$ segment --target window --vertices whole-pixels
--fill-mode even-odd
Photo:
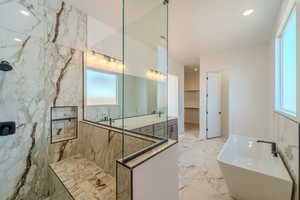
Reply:
[[[86,69],[86,81],[87,87],[86,91],[87,101],[87,105],[116,105],[117,103],[117,87],[118,83],[117,79],[118,79],[117,75],[108,73],[101,72],[94,70],[90,69]]]
[[[296,116],[296,56],[296,11],[297,10],[293,9],[278,39],[277,44],[277,52],[276,57],[277,61],[276,78],[276,109],[289,115]]]

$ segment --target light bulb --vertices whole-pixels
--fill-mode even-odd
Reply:
[[[102,57],[102,58],[99,59],[99,64],[104,65],[108,64],[107,63],[107,60],[106,59]]]
[[[14,38],[15,41],[18,42],[22,42],[22,40],[18,38]]]
[[[123,64],[119,63],[121,64],[118,64],[118,70],[121,70],[119,71],[123,70]]]
[[[243,12],[244,17],[245,16],[248,16],[252,14],[253,14],[254,10],[253,9],[249,9]]]
[[[20,13],[21,14],[25,16],[29,16],[31,14],[27,11],[25,10],[21,10],[19,11]]]
[[[117,64],[113,61],[110,61],[109,66],[109,67],[114,68],[116,65]]]

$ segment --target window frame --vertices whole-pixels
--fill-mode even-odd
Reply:
[[[290,21],[292,16],[296,13],[296,6],[295,4],[290,8],[292,9],[289,9],[287,17],[282,21],[284,21],[282,26],[279,30],[279,32],[277,35],[275,45],[275,97],[275,111],[280,113],[295,120],[296,120],[298,107],[297,106],[297,86],[296,89],[296,108],[295,112],[292,112],[288,110],[283,107],[283,95],[284,91],[283,87],[283,83],[284,77],[283,79],[284,72],[283,74],[284,68],[283,59],[283,40],[282,38],[287,26],[288,25]],[[296,71],[296,86],[297,84],[297,69]],[[297,68],[297,62],[296,64],[296,70]]]

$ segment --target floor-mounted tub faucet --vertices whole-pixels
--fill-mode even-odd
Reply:
[[[273,157],[278,157],[277,144],[274,142],[259,140],[257,140],[257,143],[265,143],[273,145],[272,146],[272,154],[275,156]]]

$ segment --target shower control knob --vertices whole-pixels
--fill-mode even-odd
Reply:
[[[14,134],[16,130],[16,126],[15,122],[0,122],[0,136],[5,136]]]
[[[13,69],[9,62],[4,60],[0,62],[0,71],[11,71]]]

